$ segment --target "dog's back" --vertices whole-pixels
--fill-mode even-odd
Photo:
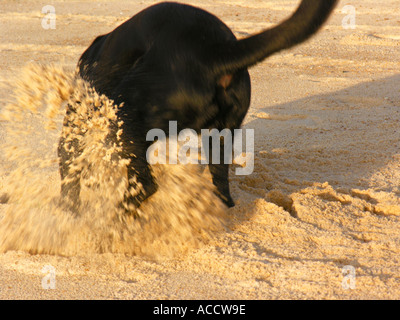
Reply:
[[[113,88],[127,75],[138,60],[145,55],[147,59],[152,60],[154,68],[163,69],[167,72],[180,73],[179,68],[188,67],[180,72],[188,72],[194,69],[197,62],[209,63],[209,54],[204,51],[218,44],[237,40],[232,32],[223,22],[213,15],[199,8],[171,2],[164,2],[150,7],[140,12],[108,34],[97,37],[89,47],[82,55],[79,62],[80,73],[83,78],[94,84],[97,90],[106,94],[111,98]]]

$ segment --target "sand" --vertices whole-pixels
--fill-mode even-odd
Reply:
[[[254,172],[247,176],[238,176],[231,172],[231,189],[237,207],[227,210],[227,224],[196,241],[182,242],[181,233],[170,232],[171,246],[165,241],[152,247],[153,255],[126,249],[132,246],[118,242],[118,247],[93,245],[67,252],[33,252],[24,246],[24,237],[12,248],[0,254],[0,299],[400,299],[400,99],[400,49],[400,9],[395,1],[386,0],[379,2],[355,0],[350,3],[357,9],[355,29],[343,28],[342,21],[346,14],[340,10],[349,2],[341,1],[331,18],[318,35],[306,43],[274,56],[252,69],[252,103],[243,128],[255,129]],[[56,29],[43,29],[41,25],[43,2],[34,0],[21,3],[5,0],[0,4],[0,84],[7,84],[29,63],[54,64],[73,69],[80,55],[96,36],[110,31],[134,14],[157,1],[50,1],[56,10]],[[202,7],[220,17],[241,37],[276,23],[290,14],[298,1],[259,1],[253,0],[217,1],[185,1]],[[27,114],[23,117],[27,127],[32,127],[38,133],[30,136],[30,149],[40,152],[40,146],[55,143],[43,126],[37,126],[36,118]],[[22,158],[12,162],[3,151],[0,160],[0,194],[15,189],[8,178],[17,170]],[[41,215],[32,215],[33,222],[22,221],[27,233],[39,233],[61,240],[57,223],[40,223]],[[40,178],[41,189],[57,193],[59,189],[57,166],[53,164],[42,170]],[[12,89],[7,86],[0,86],[0,110],[13,101]],[[4,225],[16,204],[11,201],[0,205],[0,229]],[[0,143],[20,143],[6,131],[7,123],[0,121]],[[205,216],[214,216],[216,203],[212,202],[196,210]],[[208,189],[204,173],[192,187]],[[197,239],[205,229],[192,236]],[[24,201],[17,198],[16,203],[24,205]],[[189,172],[190,176],[195,179],[197,173]],[[26,182],[35,186],[36,180]],[[24,217],[18,210],[15,216]],[[164,192],[172,187],[166,184]]]

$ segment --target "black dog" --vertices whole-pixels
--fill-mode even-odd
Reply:
[[[191,6],[168,2],[152,6],[139,13],[108,34],[97,37],[80,58],[79,65],[80,76],[91,84],[99,94],[104,94],[117,104],[124,103],[117,116],[122,120],[122,158],[131,159],[127,174],[131,185],[140,182],[144,189],[135,197],[126,192],[125,203],[139,208],[141,202],[158,190],[146,158],[146,152],[151,143],[146,140],[146,133],[153,128],[160,128],[168,135],[169,121],[177,121],[179,130],[189,127],[199,133],[201,129],[235,129],[240,127],[249,107],[250,99],[250,79],[247,69],[274,53],[302,42],[315,33],[325,21],[335,6],[337,0],[303,0],[295,13],[288,19],[275,27],[238,41],[231,30],[213,14]],[[77,171],[67,180],[63,180],[68,176],[70,163],[80,152],[78,144],[72,150],[66,147],[65,139],[61,138],[59,146],[60,168],[62,180],[62,196],[75,203],[79,203],[80,175]],[[210,164],[209,168],[220,197],[230,207],[234,205],[229,191],[228,164]],[[67,113],[74,112],[74,108],[70,105]],[[129,178],[136,176],[135,182]]]

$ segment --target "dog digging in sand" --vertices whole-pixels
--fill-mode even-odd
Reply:
[[[192,6],[169,2],[157,4],[140,12],[108,34],[97,37],[81,57],[78,64],[79,75],[99,93],[107,97],[120,107],[108,138],[112,142],[118,140],[121,146],[117,157],[130,160],[127,166],[128,187],[121,206],[128,212],[134,212],[145,199],[157,191],[157,186],[150,166],[146,158],[146,152],[153,142],[146,140],[146,133],[157,127],[169,135],[169,121],[176,121],[179,130],[188,128],[200,133],[201,129],[233,130],[240,127],[250,105],[250,78],[247,69],[255,65],[274,53],[301,43],[318,31],[335,7],[337,0],[303,0],[292,16],[278,25],[238,41],[231,30],[215,16],[201,9]],[[71,169],[73,162],[82,152],[83,146],[78,139],[62,136],[59,143],[60,171],[62,180],[61,193],[64,200],[75,211],[79,208],[80,182],[80,171]],[[230,194],[228,177],[229,163],[214,163],[210,158],[209,169],[219,197],[229,207],[235,206]],[[77,107],[69,103],[63,127],[73,127],[71,116]],[[220,139],[220,153],[223,160],[224,140]]]

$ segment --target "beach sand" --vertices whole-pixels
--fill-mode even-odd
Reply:
[[[396,0],[353,0],[340,2],[332,17],[317,35],[305,43],[271,57],[250,70],[252,81],[252,102],[243,127],[254,130],[254,173],[242,176],[236,175],[233,166],[231,172],[231,191],[237,206],[227,211],[228,222],[223,230],[217,230],[202,241],[184,244],[171,255],[158,251],[156,257],[117,250],[77,250],[71,254],[45,253],[35,254],[24,249],[24,237],[14,247],[0,254],[0,299],[400,299],[400,9]],[[28,63],[53,64],[73,69],[80,55],[96,36],[110,31],[139,11],[159,1],[44,1],[32,0],[21,2],[2,0],[0,6],[0,110],[13,101],[12,88],[6,86]],[[216,1],[202,0],[184,2],[201,7],[215,14],[229,26],[239,38],[257,32],[288,17],[299,2],[290,0],[244,0]],[[10,173],[18,169],[18,162],[12,162],[2,154],[0,158],[0,194],[10,191]],[[33,118],[26,114],[24,125],[33,126],[38,133],[30,137],[31,148],[36,149],[51,139],[43,128],[33,123]],[[53,193],[59,190],[57,165],[42,171],[41,183]],[[53,5],[56,11],[56,29],[44,29],[41,24],[44,15],[41,11],[44,5]],[[346,5],[353,5],[356,11],[355,29],[344,28],[342,22],[348,13],[341,11]],[[12,212],[13,202],[0,204],[0,229]],[[0,121],[0,144],[13,142],[5,129],[6,121]],[[204,215],[210,214],[207,210],[219,209],[217,204],[204,205]],[[60,231],[56,223],[44,232],[55,234]],[[28,232],[42,230],[44,226],[29,224]],[[53,276],[55,288],[51,290],[45,280]],[[180,244],[171,238],[171,247]],[[200,181],[192,187],[202,188]],[[171,249],[161,245],[168,254]]]

